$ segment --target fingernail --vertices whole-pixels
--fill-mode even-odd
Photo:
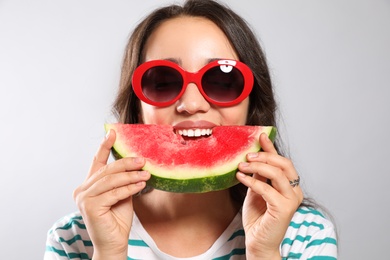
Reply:
[[[247,175],[241,172],[237,172],[237,173],[241,178],[245,178]]]
[[[258,153],[248,153],[247,157],[248,155],[248,158],[254,158],[258,157]]]
[[[240,165],[242,167],[248,167],[249,165],[249,163],[245,162],[241,162]]]
[[[139,176],[144,177],[145,177],[149,174],[148,173],[147,171],[140,171],[138,172]]]
[[[133,157],[133,161],[137,164],[139,164],[143,163],[143,158],[139,157],[135,157],[134,159]]]
[[[109,129],[105,136],[105,137],[107,140],[111,132],[111,129]]]

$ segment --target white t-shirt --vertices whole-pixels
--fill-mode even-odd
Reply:
[[[307,207],[300,207],[294,215],[283,240],[280,247],[280,251],[283,259],[310,259],[316,257],[324,257],[314,259],[337,259],[337,242],[335,230],[333,224],[318,211]],[[207,251],[200,255],[188,258],[179,258],[171,256],[161,251],[153,240],[143,227],[136,215],[134,215],[130,236],[128,242],[128,260],[137,259],[141,259],[152,260],[156,259],[173,260],[233,260],[246,259],[245,254],[245,234],[242,223],[242,216],[240,211],[227,228],[215,242]],[[67,259],[91,259],[93,252],[93,246],[80,213],[78,212],[69,215],[57,221],[49,231],[47,236],[46,249],[44,259],[47,260],[58,259],[62,260]]]

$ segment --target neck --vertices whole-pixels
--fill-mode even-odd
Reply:
[[[189,218],[210,217],[216,218],[220,217],[235,216],[240,206],[233,201],[228,190],[197,194],[175,193],[166,192],[158,190],[154,190],[151,192],[140,196],[134,199],[134,208],[137,215],[142,218],[147,215],[162,218],[167,221],[168,220],[173,219],[177,220]]]
[[[156,243],[160,250],[168,254],[179,257],[189,257],[201,254],[209,249],[225,230],[237,214],[240,206],[233,202],[230,195],[229,190],[220,191],[201,194],[184,194],[164,192],[158,190],[154,190],[149,193],[145,194],[133,199],[134,209],[144,228]],[[194,248],[194,241],[197,241],[197,246]]]

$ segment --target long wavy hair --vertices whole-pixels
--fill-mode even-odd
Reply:
[[[253,73],[255,79],[253,89],[249,98],[249,111],[246,123],[248,125],[268,125],[276,126],[276,115],[277,105],[274,96],[272,83],[265,55],[256,36],[245,20],[226,6],[213,0],[186,0],[183,5],[179,5],[175,4],[157,9],[142,20],[134,30],[130,37],[126,48],[122,67],[119,91],[113,107],[113,111],[120,123],[140,123],[140,102],[134,93],[132,88],[131,81],[132,75],[136,67],[140,65],[144,60],[144,49],[146,41],[155,29],[162,23],[167,20],[183,16],[196,17],[203,17],[213,22],[224,32],[237,54],[239,59],[250,67]],[[232,198],[236,201],[242,204],[245,197],[247,188],[242,183],[230,188]],[[276,141],[276,147],[279,153],[282,153],[278,147],[279,139],[277,136]]]

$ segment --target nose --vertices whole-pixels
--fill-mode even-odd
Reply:
[[[186,112],[189,114],[194,114],[198,112],[206,112],[210,109],[210,105],[209,103],[203,96],[196,85],[197,84],[191,83],[189,83],[185,91],[178,101],[177,107],[177,111],[180,113]]]

